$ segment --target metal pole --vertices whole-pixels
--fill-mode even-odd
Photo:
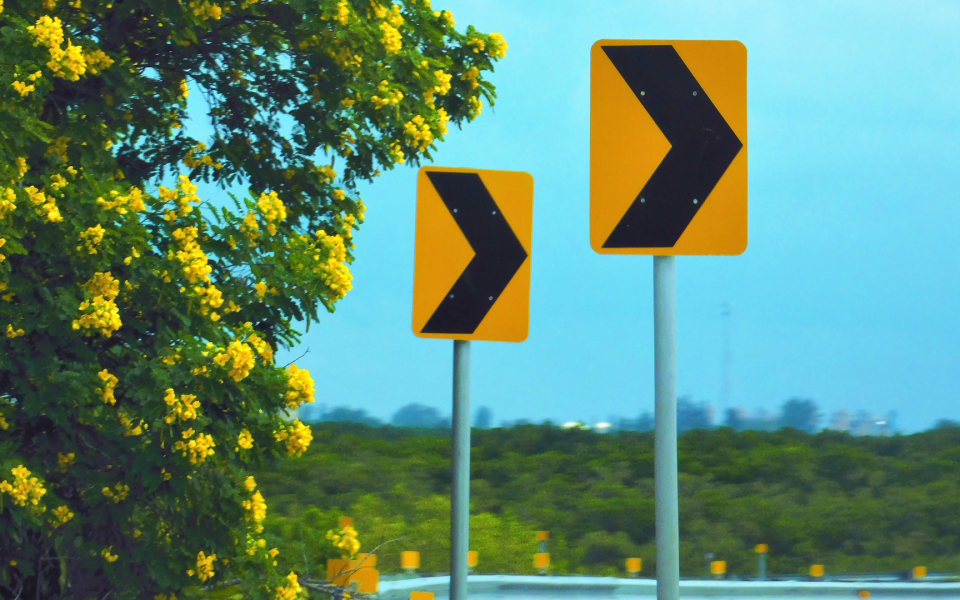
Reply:
[[[767,566],[766,553],[760,553],[759,556],[758,575],[758,579],[762,581],[767,580]]]
[[[657,571],[657,600],[679,600],[679,538],[676,377],[677,369],[675,256],[654,256],[654,334],[655,356],[655,476]]]
[[[469,534],[470,475],[470,440],[471,430],[470,407],[470,341],[454,340],[452,437],[453,439],[452,465],[453,471],[451,507],[452,511],[451,528],[451,555],[450,600],[467,600],[467,589]]]

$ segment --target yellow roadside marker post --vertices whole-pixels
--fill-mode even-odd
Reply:
[[[451,521],[450,600],[466,600],[469,544],[470,447],[470,343],[474,340],[522,342],[528,337],[531,269],[534,182],[532,176],[523,172],[424,167],[418,173],[413,309],[413,333],[419,337],[453,340],[453,377]]]
[[[812,578],[819,579],[823,577],[825,573],[824,565],[820,564],[813,564],[810,569],[810,575]]]
[[[917,566],[912,569],[912,575],[913,579],[924,579],[927,575],[927,567],[923,566]]]
[[[715,579],[721,579],[725,577],[726,571],[726,561],[712,561],[711,564],[711,573]]]
[[[680,571],[677,434],[676,255],[738,255],[745,251],[748,239],[747,114],[747,48],[738,41],[673,40],[599,40],[591,48],[590,203],[590,243],[597,253],[653,255],[654,303],[655,437],[655,505],[658,600],[678,600]]]
[[[639,577],[639,575],[642,570],[642,558],[627,558],[626,561],[625,569],[629,577],[634,578]]]
[[[767,554],[769,549],[767,544],[757,544],[755,547],[755,551],[758,555],[758,580],[762,581],[767,579]]]
[[[471,572],[477,566],[478,562],[478,551],[469,551],[467,557],[467,563],[468,567]]]
[[[537,553],[534,557],[534,567],[538,569],[541,575],[546,575],[550,565],[550,557],[549,553]]]
[[[435,594],[431,592],[427,592],[413,591],[410,595],[410,600],[434,600]]]
[[[408,573],[415,573],[420,565],[420,554],[416,551],[403,551],[401,554],[401,568]]]

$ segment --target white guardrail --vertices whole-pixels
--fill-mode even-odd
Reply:
[[[777,598],[788,597],[794,600],[880,598],[888,600],[931,597],[960,599],[960,583],[888,582],[877,583],[857,582],[738,581],[680,580],[682,598]],[[656,581],[652,579],[627,579],[581,576],[542,576],[470,575],[468,579],[468,594],[472,600],[549,600],[600,599],[614,597],[656,597]],[[434,576],[380,582],[379,600],[409,600],[411,591],[434,592],[436,600],[445,600],[449,594],[449,576]]]

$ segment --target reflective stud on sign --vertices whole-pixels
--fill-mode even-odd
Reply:
[[[427,167],[419,171],[418,182],[413,324],[414,333],[420,337],[464,340],[523,341],[528,336],[532,241],[533,179],[529,174],[521,172]]]

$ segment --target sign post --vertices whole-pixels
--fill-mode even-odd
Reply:
[[[418,337],[454,339],[453,381],[450,600],[466,600],[469,563],[470,438],[471,432],[470,393],[470,364],[471,340],[523,342],[529,331],[530,256],[532,245],[533,181],[528,173],[427,167],[420,170],[418,177],[417,224],[414,285],[413,331]]]
[[[735,41],[666,41],[600,40],[591,49],[591,156],[590,160],[591,246],[600,254],[653,254],[654,288],[655,404],[655,485],[658,600],[679,600],[679,527],[677,457],[676,255],[733,255],[743,253],[747,244],[747,176],[746,47]]]

